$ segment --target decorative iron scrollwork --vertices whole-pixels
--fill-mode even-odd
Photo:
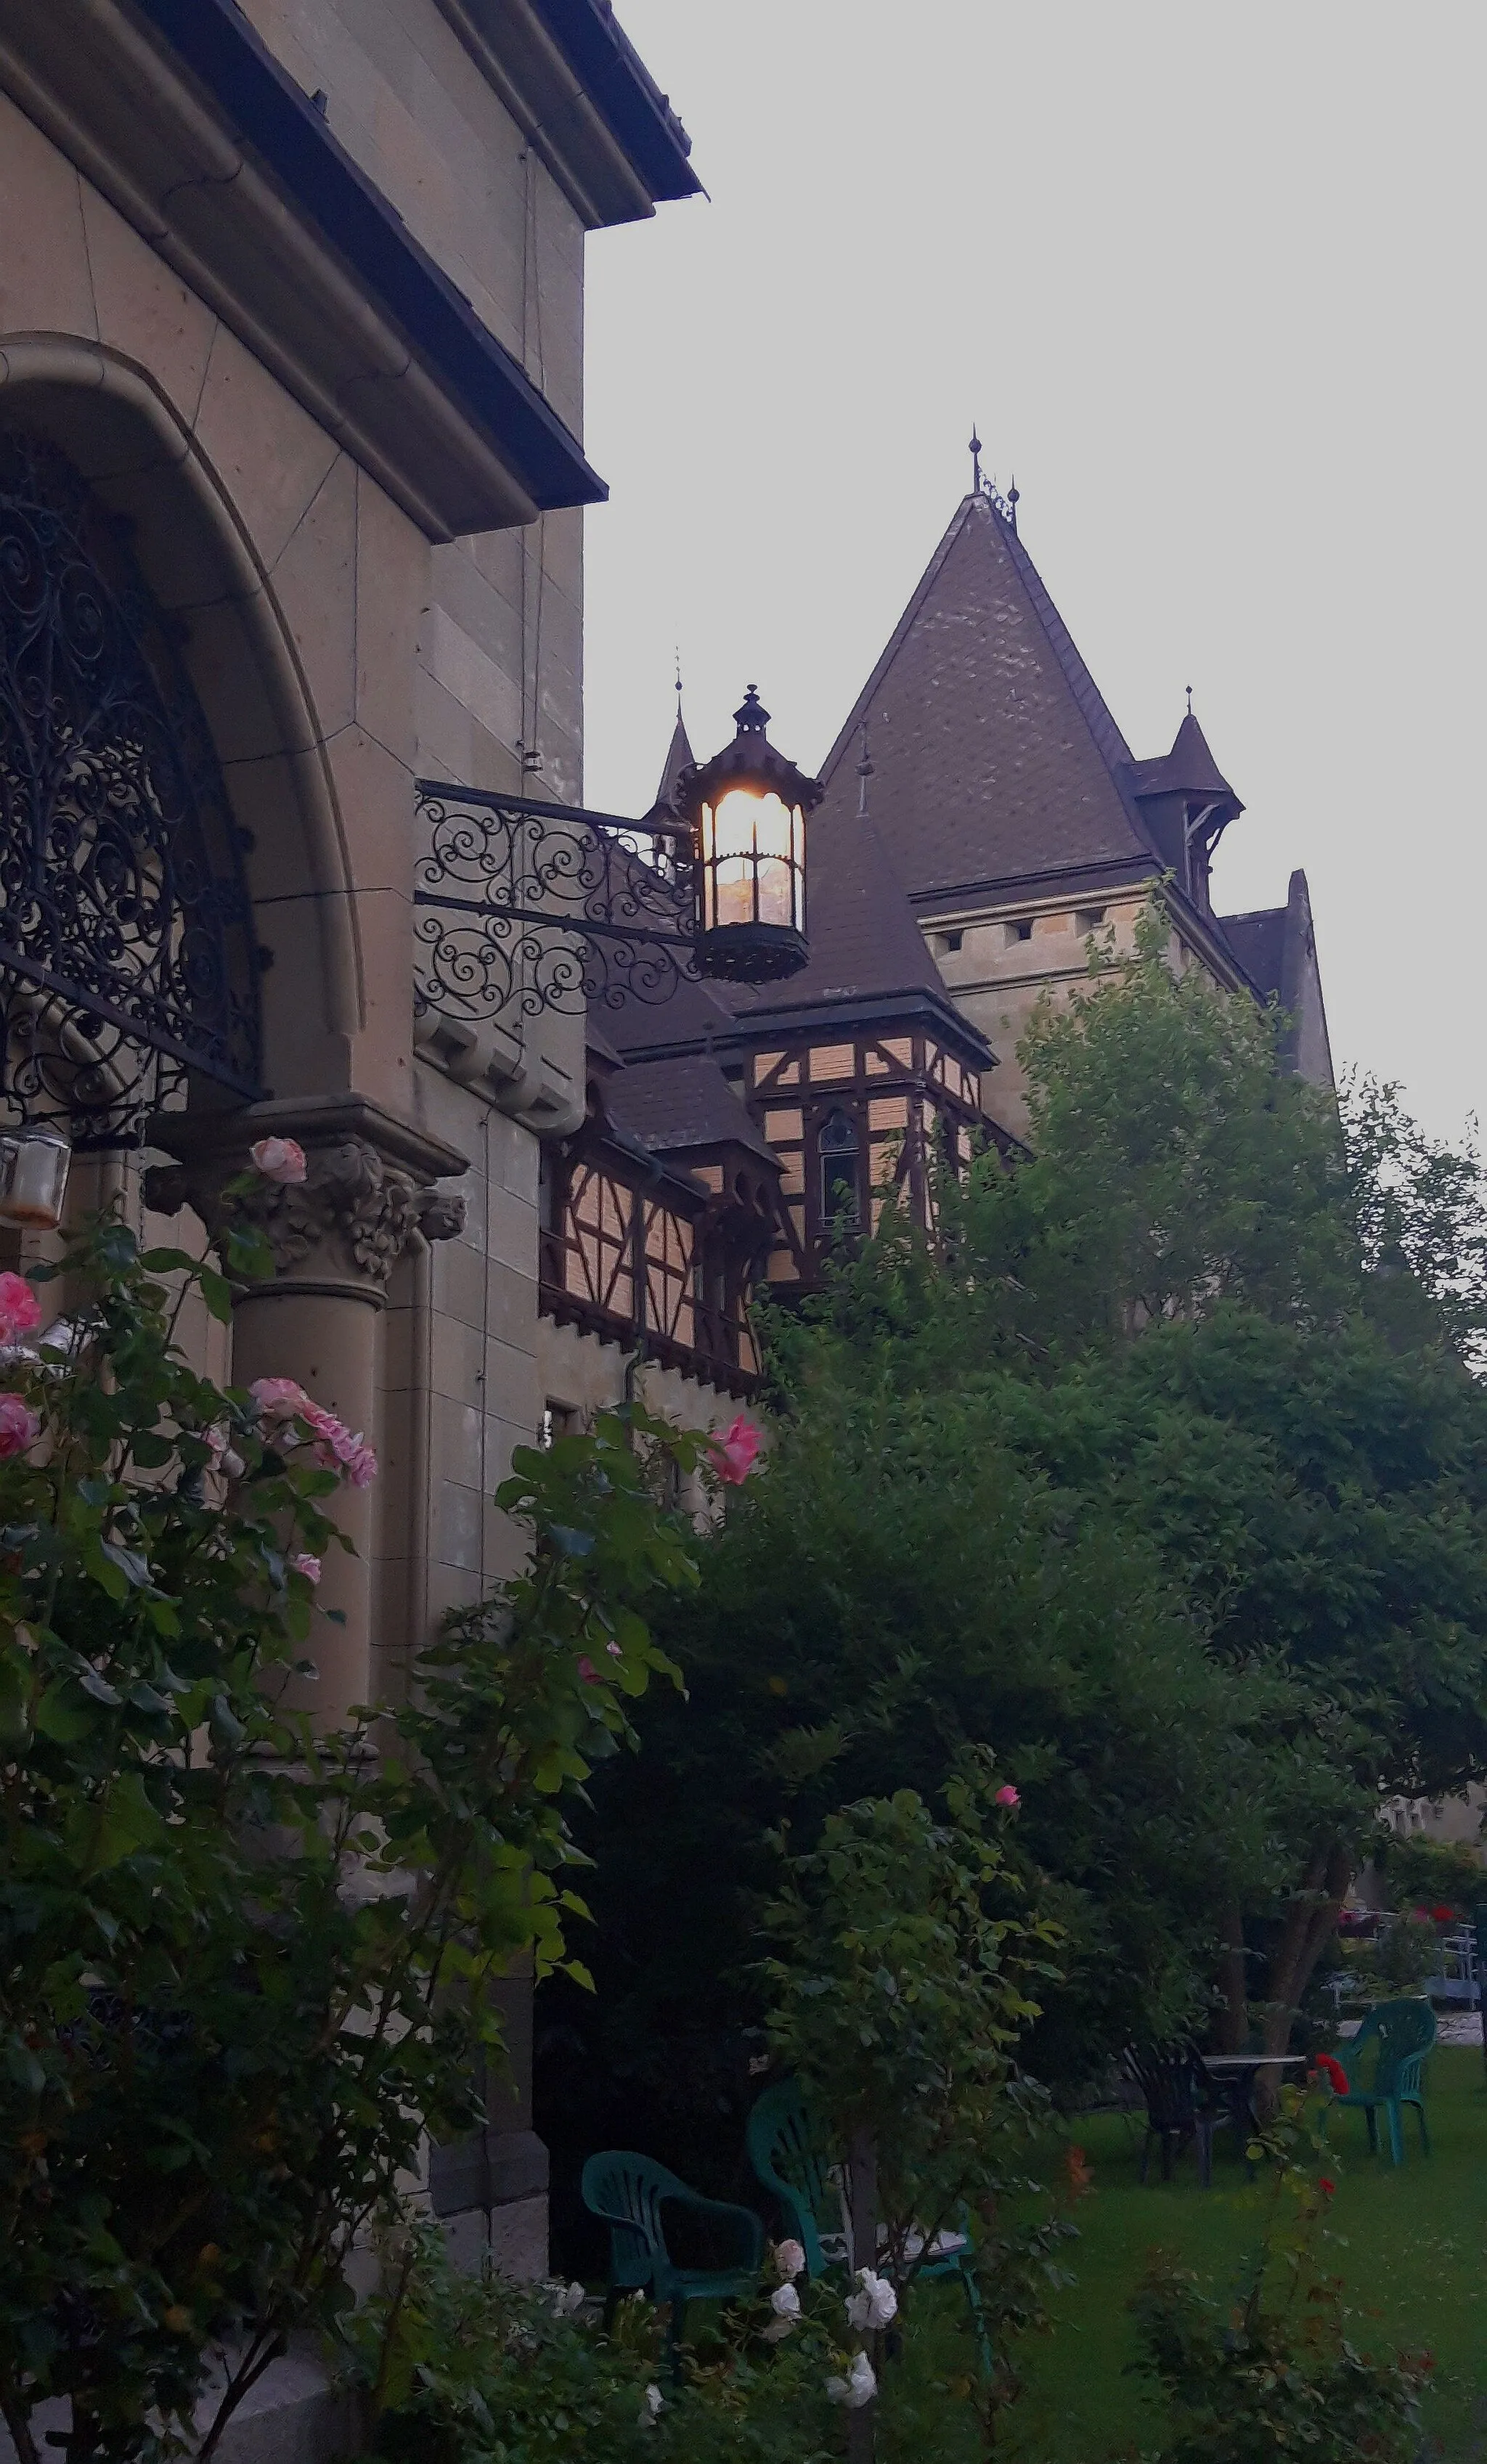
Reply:
[[[126,1144],[144,1113],[171,1106],[197,1075],[245,1100],[260,1092],[257,963],[239,842],[206,721],[159,613],[114,522],[60,451],[26,431],[0,429],[0,1034],[4,1034],[0,1122],[56,1120],[80,1149]]]
[[[544,1010],[580,1014],[588,1006],[617,1008],[628,1000],[663,1003],[681,980],[698,980],[696,903],[691,831],[670,822],[633,822],[582,809],[422,780],[416,788],[423,837],[414,871],[417,1008],[473,1022],[535,1016]],[[656,852],[648,861],[633,842],[650,837]]]

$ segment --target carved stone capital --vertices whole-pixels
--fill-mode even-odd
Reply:
[[[376,1114],[373,1107],[344,1103],[314,1106],[263,1105],[231,1117],[208,1115],[192,1136],[189,1114],[163,1116],[153,1125],[154,1141],[173,1150],[179,1160],[145,1173],[145,1203],[161,1213],[173,1213],[189,1202],[216,1240],[234,1222],[254,1225],[265,1235],[279,1279],[300,1288],[312,1286],[380,1303],[391,1273],[415,1229],[430,1241],[456,1238],[465,1221],[462,1196],[432,1186],[427,1166],[437,1172],[462,1168],[464,1157],[409,1127]],[[306,1152],[306,1177],[301,1183],[281,1183],[253,1176],[247,1150],[257,1136],[296,1136]]]

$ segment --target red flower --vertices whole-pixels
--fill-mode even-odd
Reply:
[[[42,1309],[40,1301],[24,1278],[8,1270],[0,1274],[0,1340],[10,1344],[16,1336],[33,1331],[40,1324]]]
[[[1334,2195],[1336,2186],[1333,2181],[1325,2177],[1321,2177],[1318,2186],[1324,2197],[1330,2198]]]
[[[600,1675],[590,1658],[586,1655],[579,1658],[577,1664],[579,1676],[587,1683],[600,1683]]]
[[[1456,1912],[1450,1906],[1443,1904],[1436,1904],[1430,1912],[1432,1919],[1437,1923],[1446,1923],[1454,1921]]]
[[[1327,2054],[1320,2054],[1314,2060],[1311,2073],[1312,2078],[1323,2078],[1336,2095],[1346,2095],[1349,2091],[1349,2081],[1343,2066],[1333,2057]]]
[[[748,1477],[762,1443],[762,1434],[742,1413],[728,1427],[710,1441],[712,1467],[718,1478],[728,1485],[740,1485]]]

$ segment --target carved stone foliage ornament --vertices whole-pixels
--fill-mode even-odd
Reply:
[[[305,1181],[282,1185],[263,1178],[230,1190],[221,1162],[153,1167],[145,1177],[146,1203],[167,1214],[189,1202],[215,1239],[233,1221],[254,1223],[267,1238],[279,1276],[345,1279],[382,1290],[415,1228],[432,1242],[456,1237],[464,1225],[463,1198],[420,1182],[409,1170],[389,1161],[367,1139],[353,1136],[308,1151]]]

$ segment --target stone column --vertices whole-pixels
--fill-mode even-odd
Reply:
[[[230,1115],[179,1113],[157,1116],[150,1141],[179,1159],[145,1176],[145,1203],[166,1214],[190,1203],[214,1236],[234,1213],[261,1229],[274,1254],[275,1277],[242,1290],[234,1305],[233,1381],[242,1386],[261,1376],[294,1376],[312,1397],[382,1450],[386,1441],[376,1424],[380,1325],[389,1274],[416,1227],[429,1239],[451,1238],[462,1225],[462,1199],[432,1184],[466,1169],[466,1157],[433,1135],[355,1096],[267,1102]],[[344,1486],[328,1503],[328,1510],[354,1545],[355,1556],[334,1548],[325,1556],[319,1599],[322,1608],[340,1612],[344,1623],[318,1619],[314,1653],[320,1675],[305,1704],[330,1726],[380,1692],[371,1592],[378,1513],[376,1485],[363,1491]],[[267,1134],[297,1139],[305,1151],[308,1172],[299,1185],[256,1180],[245,1198],[223,1199],[224,1185],[247,1169],[249,1145]]]

